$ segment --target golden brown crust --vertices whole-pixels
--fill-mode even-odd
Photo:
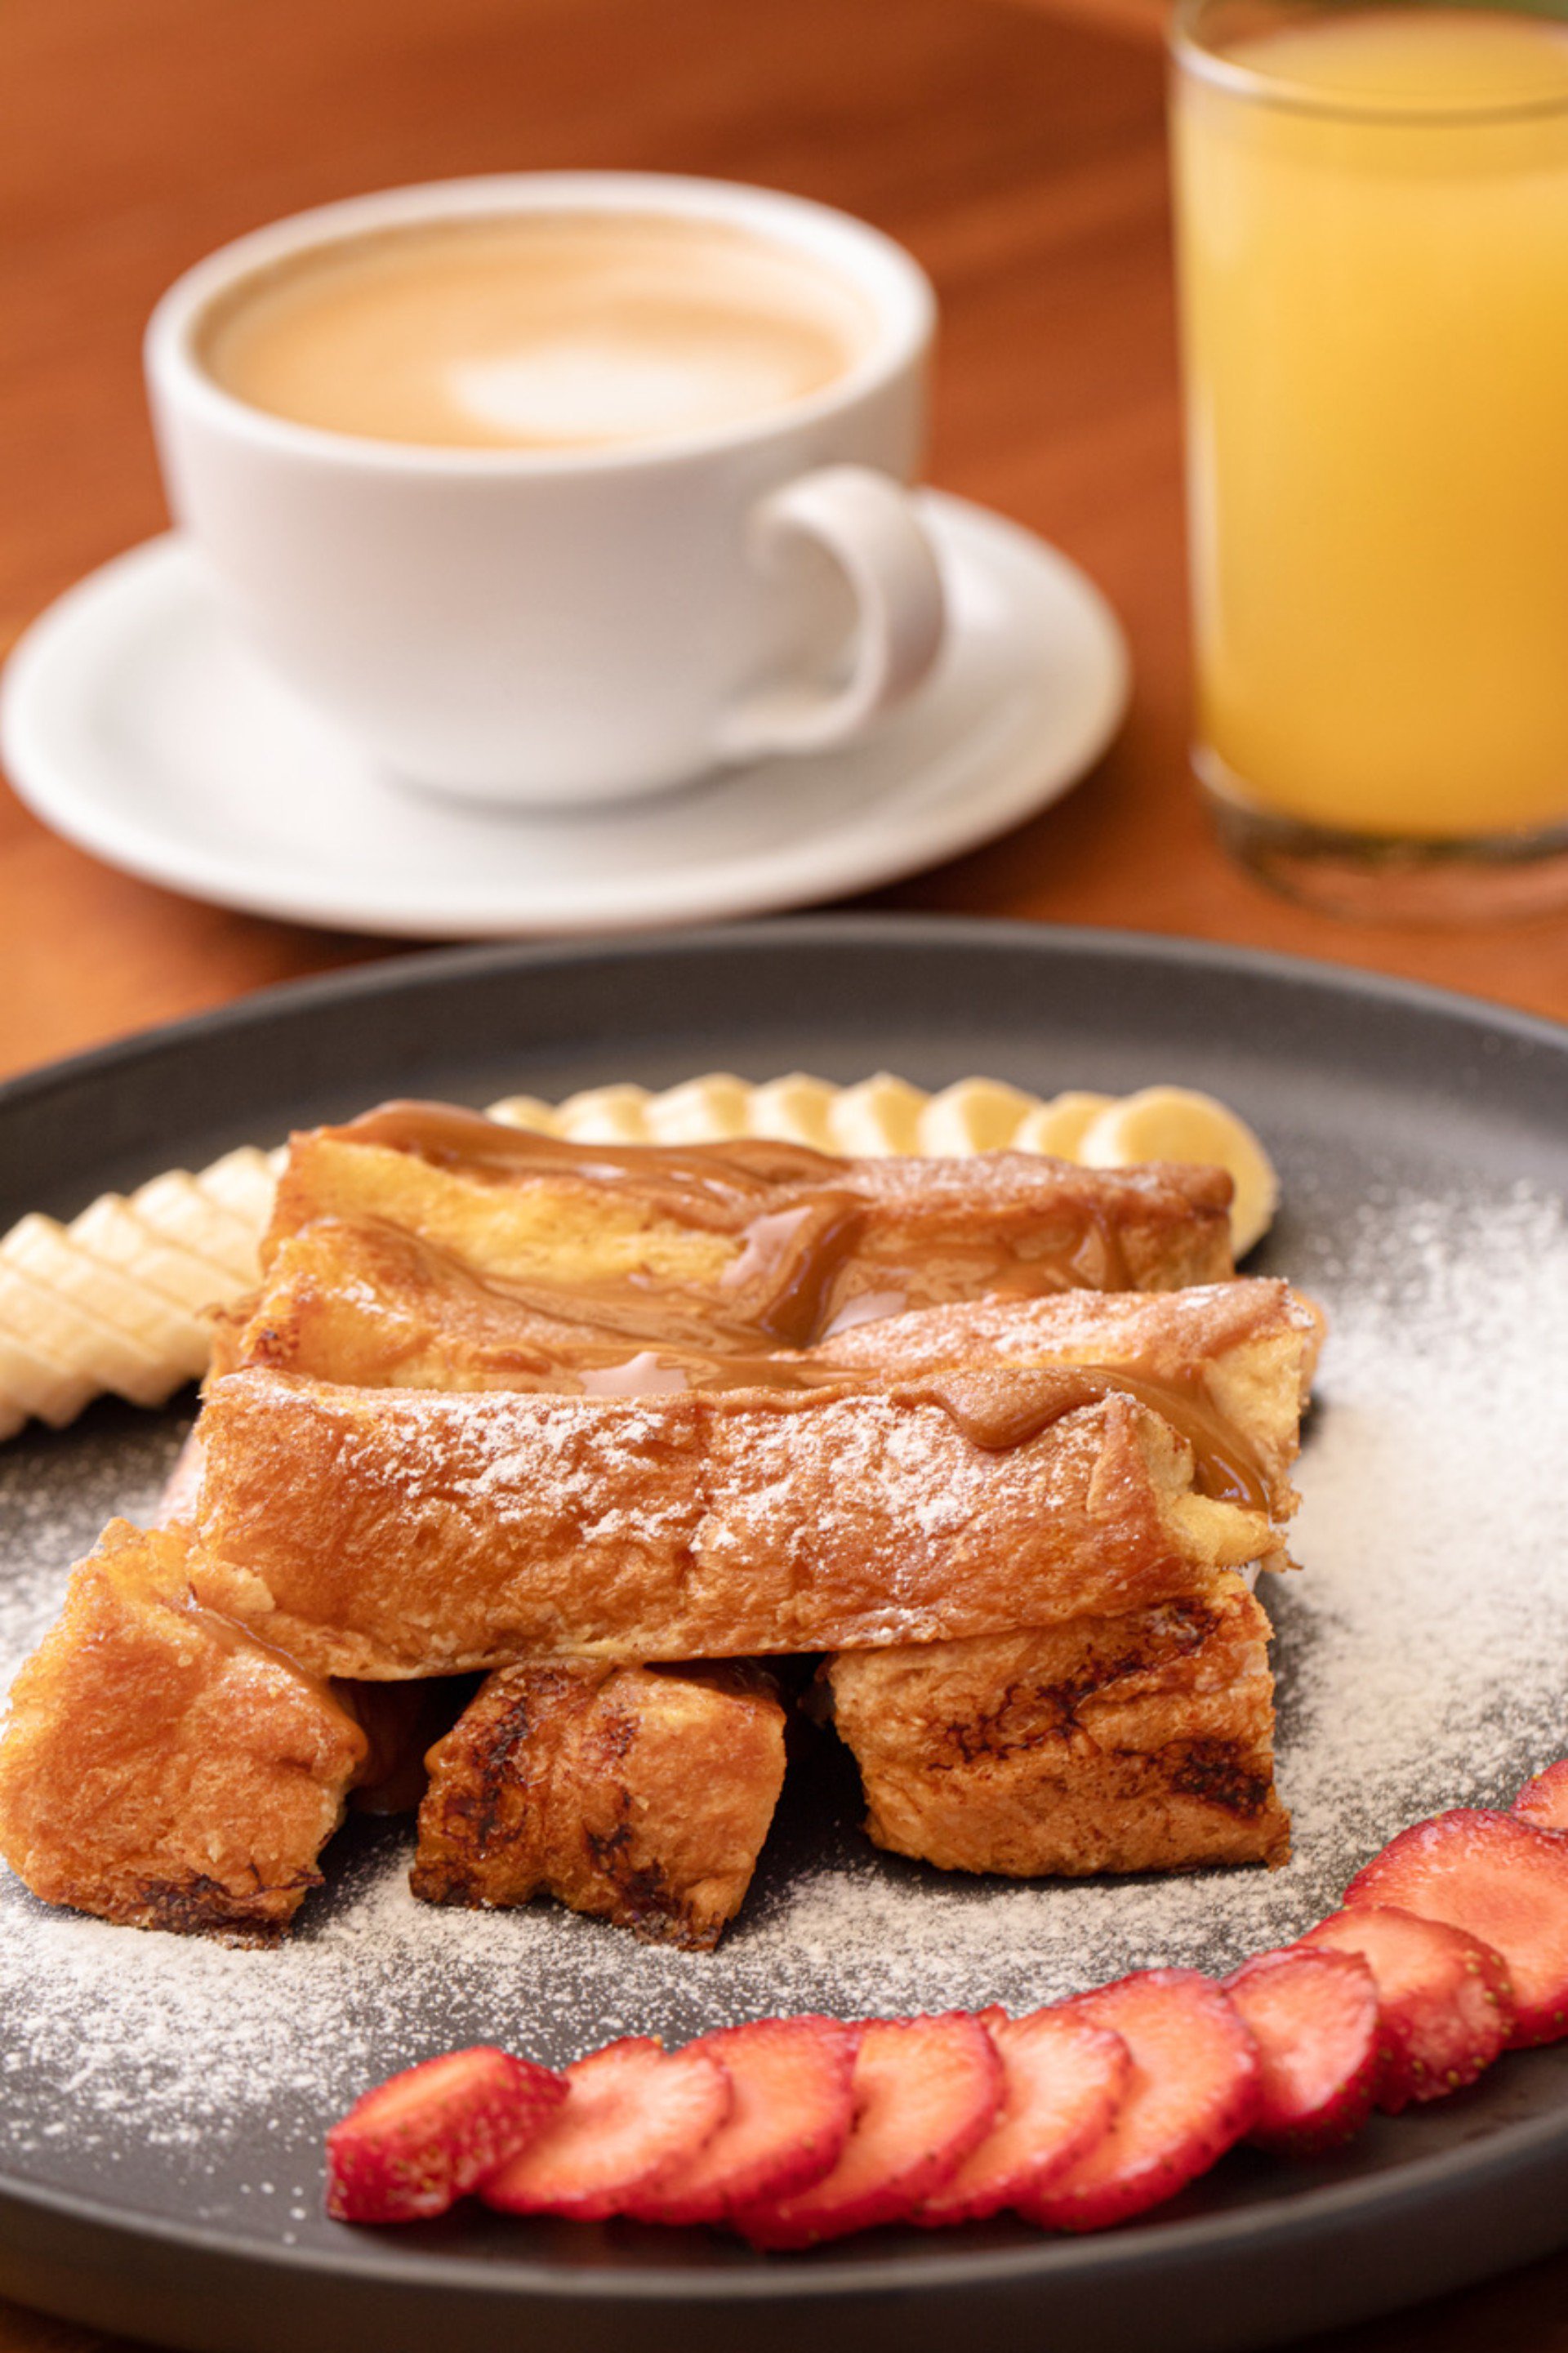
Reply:
[[[1194,1493],[1194,1456],[1161,1415],[1128,1395],[1105,1395],[1012,1447],[976,1446],[921,1379],[780,1391],[742,1389],[629,1397],[370,1391],[246,1370],[214,1384],[202,1421],[207,1461],[199,1510],[201,1597],[322,1672],[374,1679],[457,1672],[548,1654],[668,1660],[938,1641],[1146,1606],[1181,1591],[1197,1571],[1275,1556],[1293,1495],[1285,1479],[1311,1330],[1285,1285],[1260,1282],[1160,1296],[986,1303],[940,1311],[940,1356],[976,1363],[1005,1348],[1026,1367],[1007,1376],[1025,1388],[1063,1332],[1079,1360],[1142,1366],[1220,1387],[1261,1462],[1266,1491],[1256,1509]],[[930,1314],[888,1323],[838,1343],[923,1363]]]
[[[289,1328],[288,1241],[318,1221],[391,1226],[426,1244],[484,1283],[525,1286],[535,1308],[677,1340],[670,1318],[683,1318],[690,1339],[712,1345],[721,1327],[800,1345],[831,1331],[846,1314],[885,1313],[994,1290],[1173,1289],[1228,1276],[1230,1178],[1222,1171],[1173,1166],[1093,1171],[1027,1153],[997,1153],[954,1160],[837,1160],[803,1147],[742,1141],[666,1153],[645,1147],[575,1146],[435,1106],[404,1105],[292,1139],[263,1254],[262,1327]],[[292,1367],[335,1378],[332,1366],[298,1359]],[[227,1365],[247,1362],[231,1325]]]
[[[881,1846],[951,1869],[1025,1876],[1194,1868],[1205,1863],[1283,1862],[1289,1852],[1289,1820],[1273,1788],[1273,1714],[1265,1613],[1239,1578],[1222,1575],[1152,1610],[955,1643],[839,1656],[826,1667],[837,1727],[861,1765],[872,1838]]]
[[[944,1408],[917,1390],[702,1393],[627,1399],[337,1389],[247,1371],[216,1384],[206,1407],[198,1594],[321,1672],[377,1680],[510,1663],[533,1654],[668,1659],[751,1655],[950,1639],[1097,1610],[1144,1606],[1182,1589],[1198,1568],[1271,1553],[1279,1538],[1265,1515],[1192,1493],[1192,1457],[1163,1419],[1128,1397],[1112,1393],[1005,1451],[973,1445]]]
[[[998,1151],[961,1158],[884,1158],[848,1162],[853,1188],[868,1206],[858,1251],[867,1271],[857,1291],[876,1293],[879,1269],[912,1261],[919,1286],[906,1300],[910,1306],[967,1299],[992,1286],[977,1271],[970,1246],[1005,1240],[1023,1265],[1059,1262],[1062,1275],[1053,1289],[1165,1291],[1223,1281],[1234,1271],[1228,1220],[1234,1182],[1223,1168],[1151,1161],[1136,1167],[1094,1168],[1027,1152]]]
[[[596,1298],[569,1316],[546,1285],[476,1272],[451,1251],[385,1223],[325,1218],[282,1239],[273,1249],[269,1276],[258,1293],[216,1319],[213,1376],[256,1365],[348,1386],[574,1390],[583,1372],[612,1366],[651,1346],[670,1365],[723,1366],[726,1342],[706,1342],[681,1326],[667,1346],[645,1294]],[[900,1360],[915,1370],[973,1345],[994,1354],[1019,1333],[1018,1314],[1027,1304],[1043,1308],[1041,1344],[1056,1354],[1070,1354],[1075,1324],[1065,1312],[1079,1293],[1058,1293],[1034,1303],[1014,1295],[994,1301],[994,1334],[966,1307],[955,1326],[949,1310],[931,1306],[919,1322],[886,1304],[902,1293],[879,1293],[873,1284],[860,1303],[883,1308],[804,1353],[812,1360],[877,1365],[900,1321],[907,1328]],[[1229,1346],[1277,1285],[1214,1285],[1215,1347]],[[1142,1335],[1152,1362],[1162,1352],[1156,1318]],[[940,1282],[958,1283],[962,1271],[950,1254]],[[766,1336],[758,1331],[752,1346],[774,1354]]]
[[[279,1653],[191,1601],[184,1530],[142,1532],[116,1520],[72,1576],[62,1617],[16,1678],[0,1754],[0,1851],[25,1883],[45,1900],[141,1926],[213,1931],[237,1942],[268,1941],[288,1925],[309,1888],[318,1883],[317,1853],[341,1818],[345,1793],[365,1753],[364,1736],[322,1685]]]
[[[283,1240],[274,1252],[270,1273],[260,1292],[215,1320],[212,1378],[249,1365],[298,1373],[335,1383],[367,1387],[548,1388],[562,1387],[562,1366],[603,1351],[614,1336],[540,1307],[523,1286],[478,1276],[452,1253],[384,1223],[321,1219]],[[623,1356],[637,1345],[630,1336],[621,1344]]]
[[[1193,1386],[1213,1409],[1245,1434],[1270,1489],[1270,1505],[1276,1518],[1289,1517],[1295,1502],[1287,1475],[1299,1452],[1300,1427],[1321,1345],[1324,1322],[1320,1309],[1280,1280],[1241,1278],[1173,1293],[1068,1293],[1040,1299],[986,1298],[940,1306],[846,1331],[811,1354],[821,1362],[874,1370],[885,1378],[912,1379],[951,1365],[1096,1365],[1133,1368],[1152,1382]]]
[[[784,1782],[784,1712],[768,1679],[742,1665],[677,1671],[574,1664],[513,1667],[490,1676],[452,1731],[429,1752],[430,1788],[421,1809],[412,1891],[426,1901],[509,1907],[549,1893],[576,1910],[614,1920],[647,1939],[710,1950],[742,1902]]]

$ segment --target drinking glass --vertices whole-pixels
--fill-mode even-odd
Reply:
[[[1173,33],[1173,114],[1197,684],[1196,770],[1225,839],[1245,862],[1295,895],[1343,913],[1438,920],[1529,911],[1568,898],[1568,0],[1519,5],[1336,5],[1336,0],[1180,0]]]

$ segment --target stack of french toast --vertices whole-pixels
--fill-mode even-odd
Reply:
[[[418,1810],[413,1891],[430,1901],[508,1907],[542,1894],[674,1944],[708,1948],[741,1906],[784,1782],[786,1722],[805,1683],[859,1764],[873,1840],[945,1869],[1027,1876],[1282,1861],[1289,1826],[1274,1785],[1272,1685],[1258,1570],[1283,1567],[1292,1462],[1321,1334],[1317,1311],[1283,1283],[1233,1275],[1226,1174],[1179,1165],[1093,1170],[1016,1151],[964,1159],[838,1159],[797,1144],[571,1145],[445,1106],[403,1103],[291,1139],[254,1294],[223,1314],[194,1440],[155,1528],[115,1522],[72,1575],[62,1617],[16,1681],[0,1754],[0,1852],[37,1895],[117,1921],[266,1942],[288,1927],[348,1802]]]

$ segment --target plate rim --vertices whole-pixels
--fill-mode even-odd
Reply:
[[[236,997],[0,1078],[0,1115],[15,1105],[225,1029],[268,1025],[279,1011],[307,1016],[317,1008],[419,987],[427,976],[437,981],[500,974],[510,967],[718,953],[749,938],[828,944],[885,934],[916,944],[1006,943],[1017,947],[1050,946],[1110,963],[1139,960],[1325,989],[1336,995],[1445,1016],[1475,1029],[1500,1029],[1521,1043],[1568,1052],[1568,1021],[1405,976],[1244,944],[1122,927],[1058,924],[1046,920],[894,911],[828,911],[679,927],[650,934],[611,932],[579,937],[473,943],[397,950],[342,967],[271,982]]]
[[[400,2239],[353,2235],[333,2251],[237,2241],[222,2229],[122,2209],[105,2212],[94,2199],[0,2171],[0,2200],[172,2250],[218,2257],[238,2265],[328,2277],[348,2274],[405,2286],[510,2291],[558,2302],[703,2304],[828,2300],[906,2287],[983,2287],[1147,2268],[1172,2252],[1202,2261],[1252,2242],[1266,2242],[1279,2252],[1318,2236],[1324,2222],[1352,2214],[1375,2227],[1381,2215],[1452,2186],[1468,2190],[1505,2180],[1539,2153],[1534,2143],[1558,2144],[1568,2165],[1568,2110],[1501,2126],[1486,2141],[1429,2153],[1372,2178],[1293,2188],[1286,2198],[1206,2213],[1142,2221],[1079,2236],[1042,2234],[1038,2242],[976,2251],[931,2241],[931,2261],[894,2253],[877,2262],[840,2254],[845,2241],[807,2251],[810,2262],[763,2255],[754,2268],[683,2269],[624,2265],[596,2271],[427,2250]],[[1419,2128],[1420,2109],[1405,2115]]]

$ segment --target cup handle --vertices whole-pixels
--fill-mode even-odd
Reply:
[[[758,502],[748,522],[752,557],[763,570],[781,564],[791,539],[804,538],[817,543],[841,567],[856,600],[858,624],[848,678],[841,687],[827,690],[795,681],[771,687],[728,713],[719,725],[719,756],[734,763],[779,753],[807,753],[844,743],[913,691],[928,675],[941,649],[946,620],[942,576],[929,535],[914,512],[909,492],[889,476],[857,465],[837,465],[802,476]]]

